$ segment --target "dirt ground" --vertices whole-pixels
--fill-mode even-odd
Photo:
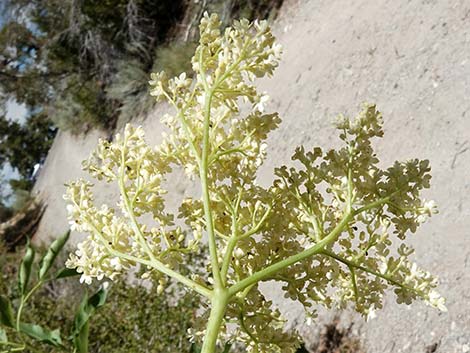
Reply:
[[[303,144],[308,148],[315,146],[329,147],[338,143],[329,122],[338,113],[355,114],[363,101],[375,102],[385,117],[385,137],[377,143],[378,154],[384,165],[410,158],[430,159],[433,169],[433,186],[425,196],[438,202],[440,214],[434,217],[412,237],[418,263],[441,278],[440,291],[447,297],[449,313],[440,313],[420,303],[408,307],[397,305],[391,295],[377,318],[367,323],[351,312],[342,313],[340,320],[347,326],[353,321],[352,332],[360,338],[368,353],[391,352],[442,352],[447,353],[470,352],[470,1],[466,0],[327,0],[293,1],[286,0],[274,28],[284,48],[283,62],[272,79],[261,82],[260,87],[271,96],[271,110],[278,110],[284,123],[269,139],[269,157],[260,174],[260,182],[269,184],[274,166],[288,162],[295,146]],[[61,132],[56,139],[35,188],[47,202],[48,206],[36,239],[43,240],[61,233],[67,228],[66,214],[62,196],[65,182],[81,176],[80,163],[89,153],[102,133],[94,131],[85,136],[73,137],[68,132]],[[319,324],[310,328],[302,324],[300,308],[275,297],[293,325],[300,326],[307,343],[313,341],[324,323],[332,319],[332,313],[320,312]],[[158,141],[161,131],[158,118],[166,108],[161,106],[142,122],[152,143]],[[96,189],[98,201],[115,200],[118,194],[112,187],[100,185]],[[181,194],[189,192],[180,178],[175,178],[173,188]]]

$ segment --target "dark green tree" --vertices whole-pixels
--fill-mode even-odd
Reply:
[[[204,10],[221,13],[227,24],[234,17],[268,17],[271,9],[279,7],[283,0],[230,1],[210,0],[195,3],[184,0],[100,0],[2,0],[1,9],[4,15],[0,20],[0,112],[10,98],[25,105],[29,112],[29,121],[23,126],[0,117],[0,167],[7,161],[19,170],[23,178],[29,176],[33,167],[45,154],[53,136],[51,125],[76,132],[85,131],[93,127],[113,129],[120,114],[123,121],[133,116],[147,111],[155,104],[148,94],[147,82],[150,72],[164,70],[171,75],[187,70],[190,66],[189,58],[193,50],[194,30]],[[178,35],[182,40],[172,42]]]
[[[152,69],[156,46],[163,43],[184,15],[186,1],[118,0],[106,0],[102,1],[80,0],[67,1],[53,0],[9,0],[6,5],[11,13],[0,33],[0,86],[4,99],[13,97],[20,103],[25,103],[28,107],[46,112],[49,118],[61,127],[86,130],[90,126],[113,127],[121,101],[105,94],[122,60],[138,62],[146,73]]]
[[[14,168],[25,178],[30,176],[36,163],[45,157],[55,134],[55,130],[44,114],[39,113],[31,116],[24,125],[8,120],[4,117],[0,115],[0,166],[7,162]]]

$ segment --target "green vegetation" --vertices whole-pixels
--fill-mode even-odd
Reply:
[[[37,253],[46,253],[46,251],[35,251],[29,246],[15,253],[8,253],[5,248],[0,249],[0,268],[1,272],[0,289],[1,302],[0,339],[0,353],[9,348],[22,348],[21,352],[42,353],[72,352],[76,346],[79,352],[125,353],[164,352],[190,352],[193,346],[186,340],[186,334],[200,301],[192,295],[178,292],[173,288],[166,289],[167,296],[158,295],[155,287],[144,288],[142,281],[131,286],[123,281],[114,282],[106,291],[93,287],[88,291],[96,295],[85,296],[86,292],[73,281],[63,279],[68,275],[74,275],[74,271],[68,273],[61,271],[52,263],[63,264],[63,255],[53,259],[51,255],[60,252],[60,248],[55,245],[56,252],[51,252],[39,262]],[[35,333],[16,330],[15,317],[18,311],[21,306],[21,322],[33,323],[37,325]],[[6,306],[12,306],[11,319],[5,320],[5,310]],[[83,341],[83,328],[89,330],[86,341]],[[100,306],[104,306],[107,310],[95,310]],[[84,317],[90,319],[85,326]],[[49,280],[59,276],[61,279]],[[78,335],[77,326],[82,333]],[[6,346],[6,338],[10,344]],[[48,328],[61,329],[56,331]],[[67,238],[61,238],[63,243]],[[80,342],[76,337],[82,337]]]
[[[49,123],[44,114],[35,114],[23,125],[13,121],[9,121],[4,117],[0,116],[0,166],[8,161],[12,167],[17,169],[22,176],[31,175],[35,163],[45,157],[55,134],[50,122]],[[28,188],[28,185],[16,185],[20,188]]]
[[[250,19],[271,17],[282,4],[282,0],[235,1],[207,0],[196,2],[177,0],[154,1],[150,0],[63,1],[57,0],[6,0],[1,8],[6,14],[0,28],[0,113],[0,171],[7,162],[20,173],[21,178],[13,188],[21,193],[32,188],[31,175],[34,165],[44,160],[57,128],[79,132],[85,132],[92,128],[112,129],[122,126],[133,118],[147,113],[155,104],[155,100],[150,98],[147,83],[151,72],[165,71],[171,76],[191,71],[190,60],[198,38],[197,26],[205,10],[222,14],[225,26],[229,25],[233,18],[245,17]],[[28,120],[23,126],[14,121],[9,121],[4,117],[6,104],[10,100],[25,105],[28,111]],[[11,214],[9,207],[0,204],[0,221]]]
[[[81,282],[89,285],[104,278],[114,280],[138,265],[145,269],[140,278],[151,278],[160,293],[171,280],[202,297],[201,314],[192,327],[192,337],[202,343],[201,353],[227,352],[233,341],[243,344],[248,353],[294,353],[300,346],[300,337],[295,331],[287,332],[279,309],[260,288],[260,282],[277,281],[285,297],[302,305],[310,322],[315,316],[317,306],[344,308],[349,305],[365,318],[371,318],[380,309],[387,289],[393,289],[398,303],[409,304],[418,299],[439,310],[446,311],[445,300],[437,291],[438,280],[412,261],[413,249],[405,239],[438,210],[435,203],[422,198],[422,191],[430,187],[430,161],[414,159],[383,168],[374,149],[374,141],[384,135],[382,114],[371,104],[365,104],[355,118],[338,116],[335,125],[341,144],[340,148],[327,150],[317,146],[308,152],[303,146],[296,147],[290,167],[283,165],[275,169],[271,186],[265,187],[257,183],[258,169],[265,161],[268,135],[280,125],[279,113],[265,113],[267,95],[258,91],[254,83],[257,78],[270,77],[278,66],[282,49],[276,42],[267,22],[241,20],[224,30],[218,16],[205,14],[200,25],[200,39],[192,60],[194,75],[182,74],[170,80],[164,72],[151,74],[151,95],[166,101],[174,107],[174,115],[163,115],[162,121],[170,131],[156,147],[146,143],[144,128],[129,125],[111,141],[102,140],[81,167],[96,179],[115,184],[120,194],[119,202],[99,204],[94,196],[92,183],[82,178],[69,183],[64,197],[72,230],[88,234],[65,264],[81,273]],[[166,207],[167,192],[165,186],[175,168],[184,170],[188,179],[198,181],[200,194],[196,197],[183,197],[176,213]],[[207,242],[209,249],[202,275],[189,276],[180,270],[191,263],[190,254],[200,254],[200,245]]]

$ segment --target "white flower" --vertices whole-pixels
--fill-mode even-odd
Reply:
[[[419,223],[423,223],[427,221],[428,217],[426,214],[419,214],[421,215],[417,216],[416,221]]]
[[[90,285],[92,282],[92,277],[85,274],[82,274],[80,278],[80,283],[87,283],[85,284]]]
[[[376,318],[377,317],[376,312],[373,308],[369,308],[368,312],[367,310],[367,314],[366,321],[368,322]]]
[[[244,255],[245,257],[245,252],[240,248],[236,248],[236,251],[235,249],[234,254],[235,258],[239,259],[243,257]]]
[[[445,305],[445,298],[442,297],[438,292],[433,290],[434,291],[429,292],[429,297],[428,301],[430,305],[438,309],[443,312],[447,312],[448,311],[446,306]]]
[[[122,266],[120,258],[116,257],[115,257],[110,260],[110,264],[116,271],[120,271],[122,268]]]
[[[438,212],[437,206],[434,200],[428,200],[430,201],[425,201],[423,207],[423,211],[429,215],[430,216],[433,214],[437,214]]]
[[[254,105],[254,109],[255,111],[259,111],[260,113],[264,113],[265,109],[265,104],[269,101],[270,97],[268,95],[264,94],[260,96],[258,102]]]
[[[313,318],[311,316],[307,316],[305,323],[307,326],[311,326],[313,322]]]

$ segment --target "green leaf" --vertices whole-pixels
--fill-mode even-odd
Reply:
[[[73,342],[76,349],[78,353],[88,353],[88,344],[89,322],[90,318],[99,307],[103,306],[106,300],[107,294],[107,289],[102,288],[92,296],[88,298],[89,297],[85,294],[75,316],[74,324],[74,328],[72,334]]]
[[[191,346],[190,353],[201,353],[202,347],[194,343]]]
[[[224,347],[223,353],[229,353],[230,349],[232,345],[232,343],[231,342],[227,342]]]
[[[77,276],[81,274],[74,268],[75,269],[65,268],[61,268],[56,274],[54,278],[56,279],[60,279],[70,277]]]
[[[8,342],[8,340],[6,332],[4,329],[0,328],[0,342]]]
[[[297,349],[296,353],[308,353],[308,351],[303,344]]]
[[[18,284],[19,292],[23,295],[25,294],[29,281],[33,263],[34,261],[35,253],[34,249],[30,245],[28,240],[26,252],[21,263],[19,272],[18,277]]]
[[[48,272],[52,266],[59,252],[61,251],[68,239],[70,234],[70,229],[62,236],[56,239],[50,246],[43,258],[41,259],[39,271],[39,280],[43,279]]]
[[[56,346],[62,346],[62,341],[60,335],[60,328],[52,331],[45,329],[39,325],[26,323],[20,323],[20,332],[24,333],[33,338],[42,342]]]
[[[1,295],[0,296],[0,324],[10,327],[14,328],[14,324],[13,313],[10,301],[5,297]]]

